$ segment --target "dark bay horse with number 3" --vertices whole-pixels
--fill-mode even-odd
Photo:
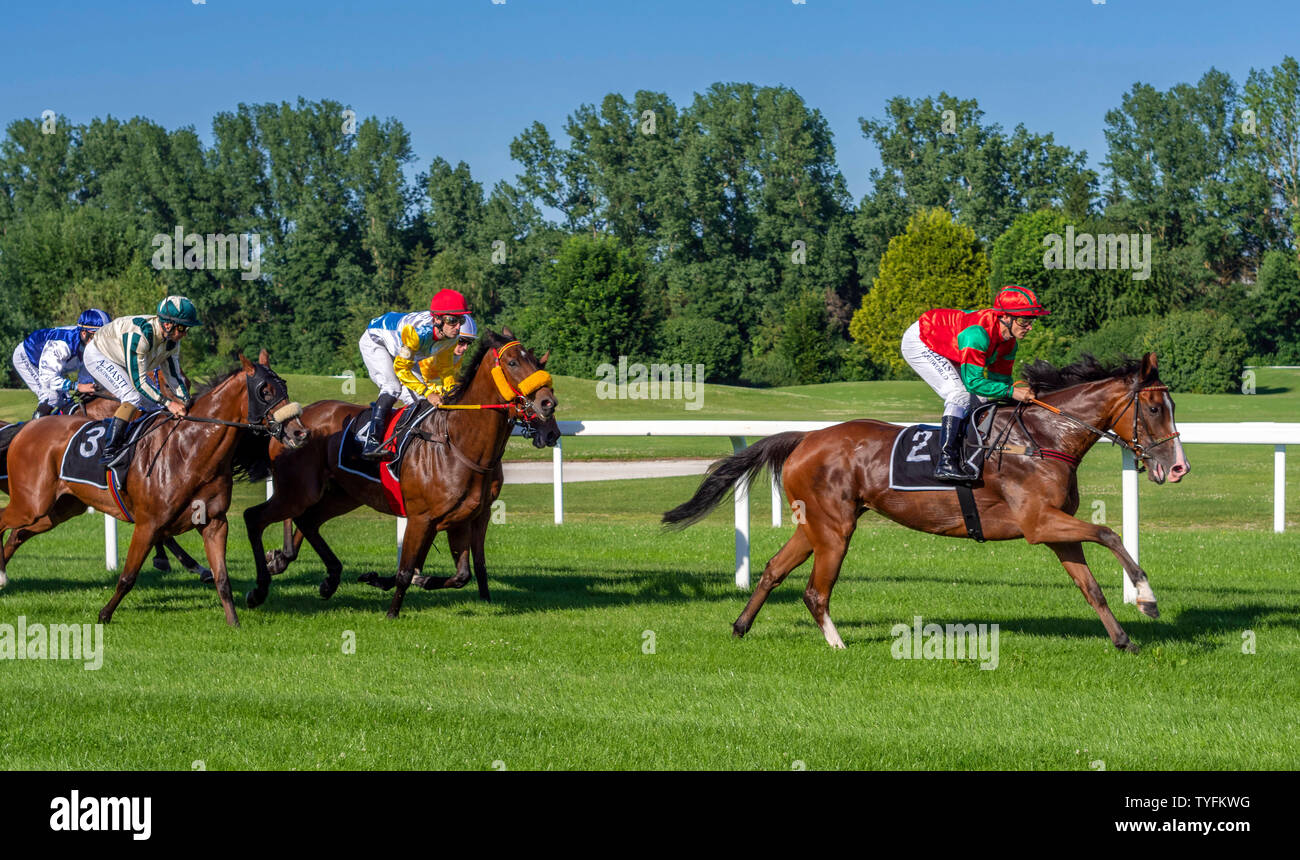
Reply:
[[[488,599],[482,544],[490,516],[490,505],[500,490],[502,479],[500,461],[515,421],[526,420],[537,432],[534,445],[553,445],[560,435],[553,416],[557,404],[549,375],[543,369],[547,356],[538,359],[505,329],[505,337],[486,330],[474,355],[466,358],[460,385],[443,401],[447,405],[423,419],[401,465],[400,483],[408,520],[396,577],[364,579],[383,588],[396,587],[387,615],[397,618],[407,590],[414,581],[426,589],[463,586],[469,580],[471,549],[481,598]],[[275,492],[269,501],[246,509],[244,516],[257,570],[257,584],[246,596],[249,608],[259,606],[268,596],[272,573],[262,541],[263,530],[274,522],[286,521],[286,549],[269,554],[278,574],[284,570],[305,537],[326,564],[326,577],[318,590],[323,599],[332,596],[339,585],[342,564],[319,533],[322,523],[365,505],[383,514],[392,514],[380,484],[338,467],[339,448],[349,421],[367,410],[365,406],[339,401],[320,401],[305,408],[302,418],[312,432],[312,440],[299,451],[280,451],[273,441],[270,447]],[[455,577],[431,577],[419,574],[437,533],[446,530],[457,573]],[[299,528],[290,536],[289,519]]]
[[[1177,482],[1190,471],[1174,423],[1174,403],[1158,377],[1155,353],[1108,369],[1091,357],[1059,370],[1040,360],[1026,369],[1026,381],[1043,398],[1024,410],[1000,409],[989,437],[994,443],[974,493],[986,540],[1009,540],[1023,537],[1031,544],[1047,543],[1097,613],[1116,648],[1138,651],[1116,620],[1084,558],[1082,541],[1097,542],[1114,552],[1137,591],[1137,607],[1150,618],[1158,618],[1157,603],[1144,570],[1131,558],[1114,530],[1073,517],[1079,505],[1076,465],[1102,436],[1131,449],[1154,483]],[[805,522],[767,565],[745,608],[732,626],[736,637],[746,634],[771,590],[812,554],[815,563],[803,600],[831,647],[845,647],[828,613],[829,600],[859,516],[869,509],[916,530],[952,537],[969,536],[955,491],[909,492],[889,489],[891,446],[902,427],[878,421],[858,420],[811,432],[788,432],[769,437],[714,465],[692,499],[664,515],[663,522],[680,529],[706,516],[738,481],[748,481],[765,466],[775,471],[790,502],[803,501]]]
[[[160,540],[198,527],[228,624],[238,626],[225,564],[227,521],[234,471],[243,464],[237,460],[237,449],[265,456],[266,444],[239,446],[249,432],[267,432],[286,446],[299,446],[309,437],[298,416],[302,407],[288,401],[286,383],[269,369],[264,350],[257,365],[240,356],[241,367],[215,382],[196,399],[185,420],[156,419],[138,441],[121,496],[136,525],[114,595],[99,614],[100,623],[108,623],[121,600],[131,590],[148,552]],[[46,531],[92,507],[121,519],[122,512],[110,491],[86,484],[63,481],[59,476],[62,457],[71,437],[90,420],[80,416],[47,416],[22,427],[7,447],[11,500],[0,516],[0,537],[9,532],[0,563],[0,586],[6,582],[5,569],[18,547],[32,536]]]

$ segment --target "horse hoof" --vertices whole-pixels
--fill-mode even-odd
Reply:
[[[1147,601],[1137,600],[1137,608],[1144,614],[1153,619],[1159,619],[1159,613],[1156,601]]]
[[[154,557],[153,564],[154,568],[162,572],[171,572],[171,567],[170,562],[165,558]]]
[[[319,588],[319,593],[322,599],[329,599],[336,591],[341,581],[336,576],[335,578],[323,580]]]
[[[281,550],[273,550],[265,553],[268,572],[273,576],[283,573],[287,567],[288,563],[286,558]]]
[[[732,633],[733,638],[742,639],[747,631],[738,626],[733,624]]]
[[[391,609],[387,611],[386,616],[389,619],[395,619],[399,617],[399,613]]]
[[[1122,646],[1122,649],[1133,654],[1139,654],[1141,651],[1140,647],[1133,642],[1129,641]]]
[[[214,585],[215,579],[212,571],[205,567],[201,567],[197,569],[200,584]]]
[[[112,617],[111,613],[106,613],[105,611],[101,611],[98,617],[99,623],[104,624],[110,623]]]
[[[250,590],[247,594],[245,600],[247,607],[251,609],[256,608],[262,604],[266,598],[266,594],[257,594],[256,590]]]

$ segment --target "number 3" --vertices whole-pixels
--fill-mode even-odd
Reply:
[[[79,447],[79,452],[83,458],[89,458],[94,456],[98,452],[100,438],[105,434],[105,428],[101,426],[96,426],[89,431],[85,440]]]

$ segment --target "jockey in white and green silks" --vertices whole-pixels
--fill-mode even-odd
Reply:
[[[189,328],[200,324],[195,307],[189,299],[182,296],[170,296],[160,302],[156,315],[119,317],[101,328],[86,347],[84,363],[90,374],[122,403],[113,416],[101,464],[107,465],[120,453],[125,427],[139,410],[154,411],[165,408],[177,417],[185,417],[190,400],[188,388],[179,363],[179,342]],[[156,369],[160,370],[163,381],[176,397],[170,400],[148,374]]]

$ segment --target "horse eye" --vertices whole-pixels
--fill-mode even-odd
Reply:
[[[1149,406],[1149,410],[1153,415],[1159,412],[1160,407],[1155,405]]]
[[[509,366],[513,368],[517,368],[518,364],[517,360],[512,359],[509,363]]]

